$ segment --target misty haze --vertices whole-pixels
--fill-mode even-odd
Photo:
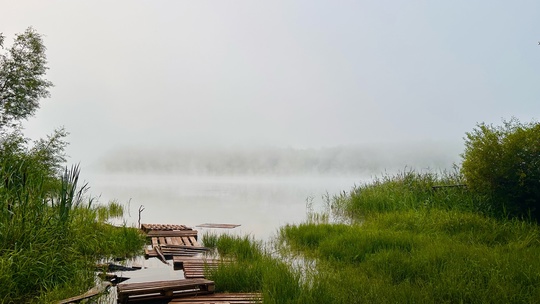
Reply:
[[[101,191],[100,201],[117,200],[130,206],[130,223],[137,222],[137,210],[142,204],[145,208],[142,217],[143,222],[183,223],[193,226],[208,222],[221,222],[241,224],[237,232],[253,234],[257,238],[266,239],[282,225],[289,223],[298,223],[305,219],[308,203],[319,209],[324,207],[327,195],[332,196],[351,189],[355,185],[370,181],[375,177],[411,170],[440,172],[444,170],[453,170],[453,166],[458,163],[461,147],[457,144],[418,143],[412,144],[388,144],[310,149],[258,147],[172,148],[139,148],[135,147],[115,150],[97,161],[94,169],[83,173],[93,187]]]

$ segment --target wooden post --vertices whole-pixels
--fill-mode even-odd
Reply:
[[[141,214],[143,210],[144,212],[144,207],[142,204],[139,208],[139,211],[138,216],[139,214],[138,221],[138,226],[140,230],[141,227]]]

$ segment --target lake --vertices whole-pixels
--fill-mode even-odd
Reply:
[[[305,220],[307,211],[306,204],[310,201],[316,209],[321,209],[324,204],[323,196],[327,193],[331,196],[351,189],[354,185],[366,181],[370,177],[352,176],[282,176],[238,175],[230,176],[186,175],[147,173],[140,174],[126,173],[95,172],[81,176],[89,183],[90,188],[89,195],[97,196],[100,203],[115,200],[129,208],[124,216],[128,225],[136,225],[138,220],[138,211],[141,205],[145,208],[141,215],[141,223],[182,224],[192,227],[205,223],[217,223],[240,224],[241,226],[234,229],[234,233],[250,234],[259,239],[267,239],[277,231],[279,227],[286,224],[299,223]],[[209,228],[195,228],[202,233]]]

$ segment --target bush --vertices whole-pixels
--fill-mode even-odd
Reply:
[[[538,221],[540,216],[540,123],[534,122],[523,124],[514,118],[509,121],[504,121],[503,126],[496,126],[483,124],[478,124],[476,129],[466,134],[465,151],[462,155],[462,172],[465,177],[469,189],[486,197],[493,211],[501,215],[521,217],[529,217]]]

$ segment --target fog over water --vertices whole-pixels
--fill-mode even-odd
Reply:
[[[540,79],[540,1],[392,1],[242,0],[234,1],[96,0],[92,1],[40,0],[1,1],[0,31],[6,37],[4,47],[9,48],[15,35],[30,26],[43,35],[49,67],[47,79],[54,83],[50,99],[44,99],[36,116],[25,122],[25,134],[32,139],[42,138],[63,125],[69,133],[68,164],[81,164],[82,178],[88,181],[93,195],[101,195],[100,202],[116,199],[123,204],[131,200],[131,223],[137,220],[136,210],[144,204],[143,221],[194,224],[208,221],[241,223],[246,231],[266,235],[279,224],[304,218],[306,197],[318,200],[324,192],[339,192],[381,173],[413,168],[417,170],[452,168],[464,146],[462,139],[479,121],[494,125],[513,116],[525,122],[540,117]]]
[[[433,171],[450,170],[459,159],[457,152],[450,146],[435,146],[426,144],[406,147],[392,145],[364,147],[339,147],[319,149],[265,148],[231,148],[162,150],[154,148],[140,149],[121,149],[101,159],[94,169],[82,174],[90,181],[91,193],[99,196],[100,203],[115,200],[128,206],[127,223],[132,225],[138,222],[138,210],[142,204],[145,208],[141,215],[142,223],[174,223],[192,226],[205,223],[229,223],[242,225],[233,232],[253,235],[258,238],[267,239],[282,225],[302,222],[306,217],[308,203],[318,210],[323,210],[327,198],[349,190],[355,185],[371,181],[375,177],[404,170]]]

